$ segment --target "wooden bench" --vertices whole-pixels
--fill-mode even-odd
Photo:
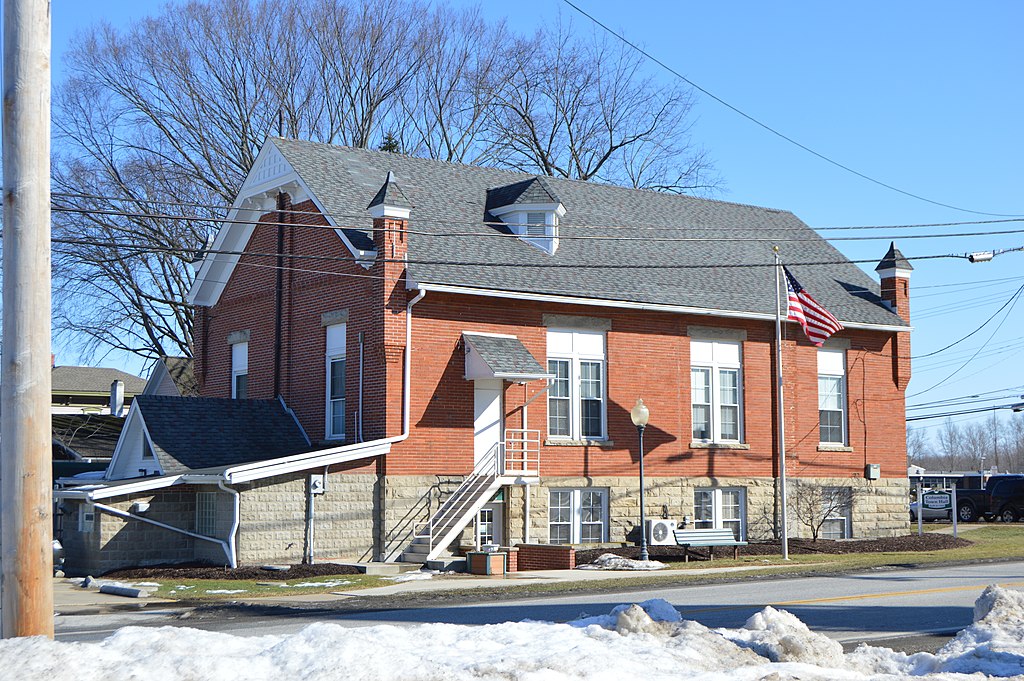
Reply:
[[[719,546],[728,546],[733,548],[734,559],[738,559],[738,551],[740,546],[745,546],[748,542],[736,540],[732,530],[728,529],[683,529],[674,531],[675,539],[677,544],[684,547],[684,562],[688,562],[690,547],[709,547],[710,560],[714,560],[714,547]]]

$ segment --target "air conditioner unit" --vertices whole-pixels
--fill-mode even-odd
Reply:
[[[646,531],[648,544],[653,545],[676,545],[674,533],[677,527],[677,521],[672,519],[653,519],[647,521]]]

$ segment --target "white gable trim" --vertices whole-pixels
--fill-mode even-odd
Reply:
[[[268,141],[264,144],[227,215],[227,220],[218,232],[208,254],[204,258],[188,296],[188,301],[194,305],[211,306],[216,304],[226,287],[262,215],[275,210],[277,192],[286,192],[291,196],[293,204],[311,200],[357,261],[364,267],[370,267],[377,253],[355,248],[307,185],[272,142]]]
[[[121,480],[139,476],[121,476],[117,478],[110,477],[122,469],[137,473],[144,463],[146,468],[154,471],[159,475],[164,475],[158,459],[154,458],[152,461],[144,460],[142,454],[148,441],[152,448],[152,442],[145,424],[144,418],[137,404],[134,401],[130,408],[113,454],[106,470],[104,479],[110,481]]]

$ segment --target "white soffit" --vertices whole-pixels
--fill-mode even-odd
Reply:
[[[275,209],[278,190],[289,193],[294,204],[309,200],[313,202],[357,261],[366,268],[372,263],[376,253],[355,248],[302,179],[283,156],[274,143],[268,140],[259,153],[210,249],[214,253],[208,253],[204,259],[188,296],[189,303],[210,307],[217,303],[253,233],[257,222],[262,215]]]

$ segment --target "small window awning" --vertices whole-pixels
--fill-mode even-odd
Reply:
[[[546,371],[516,336],[467,332],[463,332],[466,353],[465,368],[465,376],[466,380],[489,379],[501,379],[519,383],[552,378],[555,376]]]

